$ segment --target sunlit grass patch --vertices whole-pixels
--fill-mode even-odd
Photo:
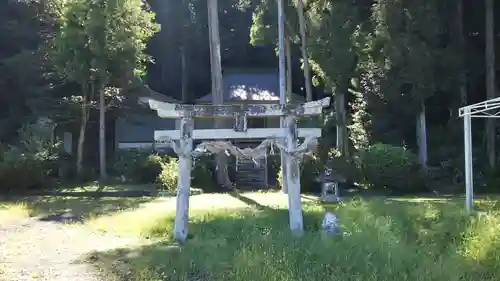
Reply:
[[[88,221],[88,225],[93,227],[102,231],[111,231],[123,234],[145,235],[149,237],[151,233],[157,232],[158,225],[169,219],[173,219],[175,215],[175,197],[169,198],[160,198],[150,202],[142,204],[139,208],[114,213],[110,215],[97,217]],[[280,193],[235,193],[233,194],[203,194],[190,197],[190,217],[195,218],[201,214],[205,214],[214,211],[218,212],[228,210],[228,212],[234,212],[240,210],[255,208],[252,204],[258,201],[262,207],[273,208],[286,208],[287,204],[287,200],[286,196]],[[311,201],[309,198],[304,201]]]
[[[141,234],[161,239],[158,243],[144,247],[97,254],[97,265],[107,272],[116,271],[118,261],[123,267],[120,272],[127,272],[127,280],[286,280],[426,280],[496,280],[500,273],[500,218],[497,214],[498,209],[494,203],[483,207],[485,213],[480,216],[470,216],[464,212],[462,201],[435,202],[431,199],[418,202],[378,199],[363,200],[357,199],[336,205],[329,205],[328,209],[335,212],[340,218],[343,234],[342,238],[326,238],[321,235],[320,225],[325,209],[313,200],[304,202],[304,217],[306,232],[303,238],[297,240],[291,236],[288,227],[288,213],[281,202],[285,196],[278,194],[265,195],[247,193],[240,198],[226,194],[200,196],[191,198],[190,229],[191,236],[185,245],[178,245],[173,240],[174,201],[155,202],[158,214],[149,206],[140,211],[148,222],[142,225]],[[123,212],[123,216],[133,217],[133,212]],[[142,222],[129,220],[130,224]]]
[[[125,210],[129,210],[139,208],[140,205],[144,203],[152,200],[152,198],[138,197],[75,197],[53,196],[43,196],[31,201],[27,205],[31,216],[40,217],[55,215],[65,215],[77,217],[83,220],[87,220],[100,217],[101,216],[107,216]]]
[[[62,192],[67,192],[71,193],[72,192],[76,193],[91,192],[95,192],[100,190],[109,192],[112,191],[116,192],[125,191],[156,191],[156,186],[152,184],[116,184],[112,185],[100,186],[98,182],[88,184],[69,186],[62,186],[56,190]]]
[[[27,217],[29,214],[27,206],[28,205],[24,202],[0,202],[0,223],[25,217]]]

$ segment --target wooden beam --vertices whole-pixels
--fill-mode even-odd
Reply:
[[[181,118],[184,114],[187,111],[191,117],[207,117],[230,118],[234,118],[236,114],[244,114],[249,117],[256,116],[264,117],[267,116],[283,116],[291,113],[297,116],[308,116],[321,115],[324,107],[330,106],[330,97],[328,97],[320,100],[299,104],[279,105],[281,104],[254,104],[232,105],[191,105],[167,103],[154,100],[149,100],[150,108],[157,111],[159,116],[163,118]]]
[[[192,138],[195,139],[211,140],[220,139],[262,139],[270,137],[284,138],[287,134],[285,128],[255,128],[253,129],[249,129],[245,132],[238,132],[231,129],[203,129],[193,130],[192,134]],[[180,130],[160,130],[154,132],[154,139],[157,141],[164,139],[179,140],[181,134]],[[321,128],[298,128],[298,137],[303,138],[307,136],[312,136],[321,137]]]

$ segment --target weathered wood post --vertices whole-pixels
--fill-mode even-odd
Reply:
[[[179,158],[177,194],[176,203],[176,213],[174,229],[174,236],[177,241],[182,242],[186,242],[188,231],[189,196],[191,181],[192,156],[193,144],[192,134],[193,128],[193,120],[190,115],[189,111],[185,110],[181,118],[180,131],[181,136],[179,141],[178,154]]]
[[[286,179],[288,190],[289,218],[290,228],[293,235],[302,236],[303,232],[303,220],[301,202],[300,170],[299,155],[293,152],[297,147],[297,125],[294,113],[285,115],[286,135],[286,142],[285,144],[288,151],[286,154],[285,158],[287,169]]]

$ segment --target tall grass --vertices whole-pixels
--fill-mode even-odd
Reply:
[[[151,281],[156,280],[264,280],[268,281],[329,280],[397,281],[495,280],[500,276],[500,216],[496,211],[496,204],[484,206],[486,212],[479,216],[469,216],[462,211],[462,205],[454,201],[414,202],[376,199],[370,200],[358,199],[330,208],[340,217],[343,233],[341,238],[329,238],[321,235],[320,226],[324,208],[314,204],[307,204],[304,208],[306,234],[300,239],[293,238],[288,231],[288,214],[286,210],[266,207],[257,208],[196,210],[191,213],[190,230],[192,236],[185,245],[178,245],[172,241],[173,213],[169,213],[146,231],[147,235],[160,238],[161,242],[138,249],[99,253],[98,263],[105,271],[123,274],[116,271],[116,260],[121,261],[133,270],[127,273],[127,280]]]

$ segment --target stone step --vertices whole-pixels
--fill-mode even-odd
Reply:
[[[266,159],[262,159],[256,160],[248,158],[239,158],[236,163],[236,174],[237,172],[236,180],[237,184],[242,187],[265,187],[267,183],[266,175],[267,163]]]

